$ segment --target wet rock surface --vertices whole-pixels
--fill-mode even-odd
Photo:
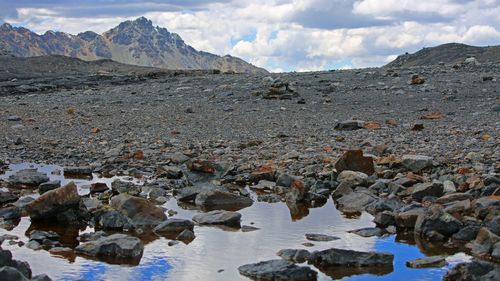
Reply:
[[[282,260],[268,260],[270,261],[265,261],[254,264],[241,265],[238,269],[241,274],[250,278],[254,280],[270,280],[283,281],[287,280],[294,281],[308,281],[317,280],[317,273],[313,270],[308,267],[300,266],[294,264],[288,261]]]

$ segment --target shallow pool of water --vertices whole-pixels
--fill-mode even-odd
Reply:
[[[256,231],[243,232],[239,229],[227,229],[205,226],[195,226],[196,239],[187,245],[180,243],[173,246],[168,245],[169,239],[152,235],[141,237],[145,243],[144,254],[138,266],[110,264],[77,256],[62,257],[53,255],[43,249],[37,251],[4,242],[2,248],[12,250],[15,259],[28,261],[34,274],[46,273],[55,280],[158,280],[249,280],[238,274],[237,268],[241,265],[271,259],[278,259],[275,252],[287,248],[302,248],[310,251],[327,249],[333,247],[364,251],[377,251],[394,253],[395,257],[393,268],[358,271],[347,271],[340,268],[325,274],[320,272],[318,280],[440,280],[450,266],[470,258],[458,250],[446,250],[440,246],[434,246],[423,243],[411,235],[399,234],[379,238],[375,237],[365,238],[347,232],[355,229],[374,226],[371,215],[364,213],[356,217],[347,217],[335,208],[334,203],[331,199],[321,207],[309,209],[305,208],[291,209],[284,203],[273,203],[255,202],[252,206],[239,211],[242,215],[242,225],[251,225],[260,229]],[[78,243],[77,238],[80,233],[94,231],[89,227],[83,229],[54,225],[40,225],[32,224],[29,218],[25,216],[13,230],[0,229],[0,235],[8,233],[19,236],[21,241],[28,242],[27,234],[33,229],[52,230],[62,235],[60,242],[69,247],[75,247]],[[448,254],[449,266],[435,269],[412,269],[405,266],[406,261],[426,256],[426,255]],[[199,211],[178,206],[176,200],[172,198],[163,206],[179,213],[173,217],[190,219]],[[305,237],[305,233],[318,233],[336,236],[342,239],[329,242],[313,242],[315,246],[307,247],[301,244],[309,241]],[[53,176],[52,171],[63,169],[57,165],[30,165],[50,175],[51,179],[60,179],[63,184],[73,180],[65,178],[63,174]],[[91,180],[83,179],[74,180],[82,194],[86,192],[84,186],[94,182],[105,182],[109,184],[114,178],[100,178],[95,174]],[[20,169],[26,168],[28,164],[10,165],[10,170],[0,177],[5,179],[12,173]]]

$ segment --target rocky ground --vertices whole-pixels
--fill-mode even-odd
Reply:
[[[448,280],[493,280],[498,275],[500,254],[499,147],[499,116],[500,64],[470,64],[407,68],[386,68],[305,73],[274,74],[270,76],[215,74],[158,77],[117,85],[106,84],[55,90],[38,89],[29,94],[9,93],[0,96],[0,165],[23,162],[53,163],[69,167],[80,167],[68,173],[86,174],[94,172],[106,175],[131,175],[150,179],[147,188],[116,182],[111,188],[95,186],[95,196],[80,197],[73,186],[60,187],[37,173],[25,171],[0,183],[10,189],[1,194],[3,208],[0,212],[5,224],[27,214],[32,220],[49,219],[67,223],[92,223],[105,229],[126,230],[153,228],[158,232],[175,232],[177,240],[194,239],[193,222],[168,219],[155,203],[164,202],[172,196],[210,211],[193,218],[195,224],[239,224],[240,214],[234,211],[252,203],[244,187],[248,185],[260,193],[259,200],[316,205],[333,196],[337,208],[347,213],[370,212],[375,218],[376,228],[360,230],[359,234],[369,236],[409,229],[429,242],[439,241],[451,247],[463,247],[478,259],[473,262],[482,270],[473,271],[470,264],[461,265],[447,275]],[[242,266],[239,273],[250,278],[275,278],[279,280],[315,280],[316,274],[312,267],[294,265],[296,255],[319,270],[338,265],[375,266],[392,264],[392,257],[381,253],[345,253],[337,248],[319,252],[286,254],[284,259]],[[80,255],[108,256],[106,244],[120,244],[113,256],[135,260],[142,255],[142,242],[130,236],[119,234],[105,236],[101,232],[73,250]],[[27,185],[49,193],[27,204],[13,204],[20,194],[19,187]],[[416,267],[443,263],[439,258],[410,263]],[[51,241],[45,233],[44,239],[32,240],[39,244]]]

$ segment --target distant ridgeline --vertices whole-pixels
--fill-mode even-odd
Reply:
[[[474,57],[479,63],[492,62],[500,62],[500,46],[477,47],[456,43],[449,43],[433,47],[425,48],[413,54],[406,54],[398,56],[395,60],[386,65],[386,67],[406,67],[428,65],[435,65],[440,63],[451,64],[463,63],[468,57]]]
[[[223,57],[202,51],[198,51],[186,44],[178,34],[170,33],[167,29],[153,26],[151,21],[142,17],[132,21],[126,21],[121,23],[116,27],[100,35],[92,31],[88,31],[75,35],[60,32],[48,31],[41,36],[23,27],[13,27],[7,23],[0,26],[0,39],[5,50],[18,57],[26,57],[50,55],[62,55],[86,60],[109,59],[126,64],[155,67],[166,69],[217,69],[225,72],[248,73],[268,73],[265,69],[254,66],[238,58],[227,55]]]

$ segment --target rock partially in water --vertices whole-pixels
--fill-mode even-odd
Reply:
[[[0,280],[13,281],[28,281],[31,279],[26,278],[22,273],[15,268],[10,266],[2,266],[4,267],[0,267]]]
[[[166,233],[180,233],[185,230],[188,230],[193,231],[194,227],[194,223],[193,222],[189,220],[181,219],[170,218],[158,225],[154,228],[154,232],[159,234]]]
[[[176,240],[178,240],[183,242],[186,244],[188,244],[195,239],[196,236],[195,235],[193,231],[188,229],[184,229],[181,233],[176,236]]]
[[[355,230],[349,231],[349,233],[353,233],[360,236],[365,237],[382,236],[383,232],[382,229],[381,229],[377,227],[370,227],[368,228],[363,228]]]
[[[135,227],[142,226],[155,226],[167,219],[167,217],[164,212],[164,210],[158,207],[154,204],[143,198],[133,196],[126,194],[120,194],[112,198],[110,204],[115,210],[119,211],[124,215],[130,219],[132,223]]]
[[[17,207],[8,207],[0,209],[0,218],[2,218],[4,220],[11,220],[13,221],[18,220],[21,218],[22,212],[21,214],[21,209]]]
[[[93,170],[93,168],[89,166],[83,166],[81,167],[64,167],[64,169],[63,170],[65,175],[66,175],[73,176],[71,175],[78,176],[92,176]]]
[[[310,233],[306,234],[305,235],[306,239],[311,240],[309,241],[325,242],[332,241],[340,239],[340,238],[333,236],[323,234],[319,234]]]
[[[251,206],[253,202],[249,197],[242,196],[231,193],[218,190],[211,191],[205,191],[196,195],[195,204],[200,207],[209,208],[223,209],[230,208],[235,208],[239,209]]]
[[[28,263],[23,261],[19,261],[12,258],[12,254],[11,251],[0,248],[0,271],[3,268],[9,267],[20,273],[22,277],[27,279],[31,278],[32,274],[31,269]],[[12,269],[7,272],[0,273],[0,280],[17,280],[15,279],[7,279],[10,275],[6,273],[10,273],[15,272]],[[15,274],[14,276],[20,276]]]
[[[61,187],[61,181],[59,180],[53,180],[55,181],[51,181],[40,184],[38,188],[40,194],[42,194],[48,191]]]
[[[124,215],[120,212],[115,210],[110,210],[96,217],[97,224],[103,229],[108,230],[120,230],[129,229],[133,228],[133,225],[129,218]]]
[[[483,257],[489,257],[492,253],[496,244],[500,241],[500,237],[492,232],[487,228],[483,226],[479,231],[474,241],[467,244],[466,247],[471,250],[472,254]]]
[[[11,184],[18,185],[23,185],[35,187],[40,185],[41,184],[50,180],[48,176],[46,174],[39,172],[35,169],[23,169],[25,170],[20,170],[15,173],[16,174],[10,175],[8,179]]]
[[[431,256],[429,257],[419,258],[414,260],[408,261],[406,262],[406,266],[412,268],[429,268],[433,267],[438,268],[443,267],[447,265],[447,263],[444,257],[442,256]]]
[[[283,259],[291,262],[298,263],[302,263],[308,260],[310,256],[310,252],[306,250],[302,249],[284,249],[277,252],[278,257],[279,256]]]
[[[29,203],[25,207],[25,209],[32,220],[47,219],[55,217],[61,213],[71,209],[78,210],[81,199],[77,191],[76,185],[72,182],[71,182],[64,186],[47,192],[42,195]]]
[[[90,241],[79,245],[74,249],[76,253],[99,258],[107,258],[105,257],[116,259],[130,259],[135,261],[139,260],[142,256],[144,248],[143,242],[138,238],[123,234],[113,234],[113,235],[102,237],[94,241]]]
[[[347,194],[338,199],[337,204],[338,202],[337,208],[342,211],[350,213],[355,212],[359,212],[364,211],[367,207],[376,202],[379,198],[367,190],[357,190]]]
[[[271,260],[267,261],[263,261],[258,263],[244,265],[239,267],[238,270],[240,274],[254,280],[265,281],[265,280],[274,281],[313,281],[317,280],[317,272],[306,266],[298,266],[291,262],[283,260]]]
[[[418,217],[415,223],[414,229],[415,233],[420,235],[425,238],[433,240],[434,235],[435,236],[436,232],[446,238],[451,236],[455,233],[459,231],[462,226],[462,223],[449,214],[445,212],[437,206],[432,206],[431,208],[427,209],[421,214]]]
[[[216,211],[211,211],[206,213],[202,213],[198,214],[193,217],[193,221],[194,221],[200,224],[212,224],[217,225],[240,226],[241,214],[237,212],[218,210],[214,210]]]
[[[457,265],[447,273],[443,278],[444,281],[497,281],[500,274],[500,265],[493,263],[477,260],[472,261],[474,262],[466,263],[461,263]]]
[[[389,253],[367,252],[360,252],[351,250],[339,249],[331,248],[326,250],[320,251],[316,251],[312,253],[308,261],[309,263],[314,265],[319,268],[333,266],[356,266],[360,267],[369,266],[393,266],[394,255]]]

